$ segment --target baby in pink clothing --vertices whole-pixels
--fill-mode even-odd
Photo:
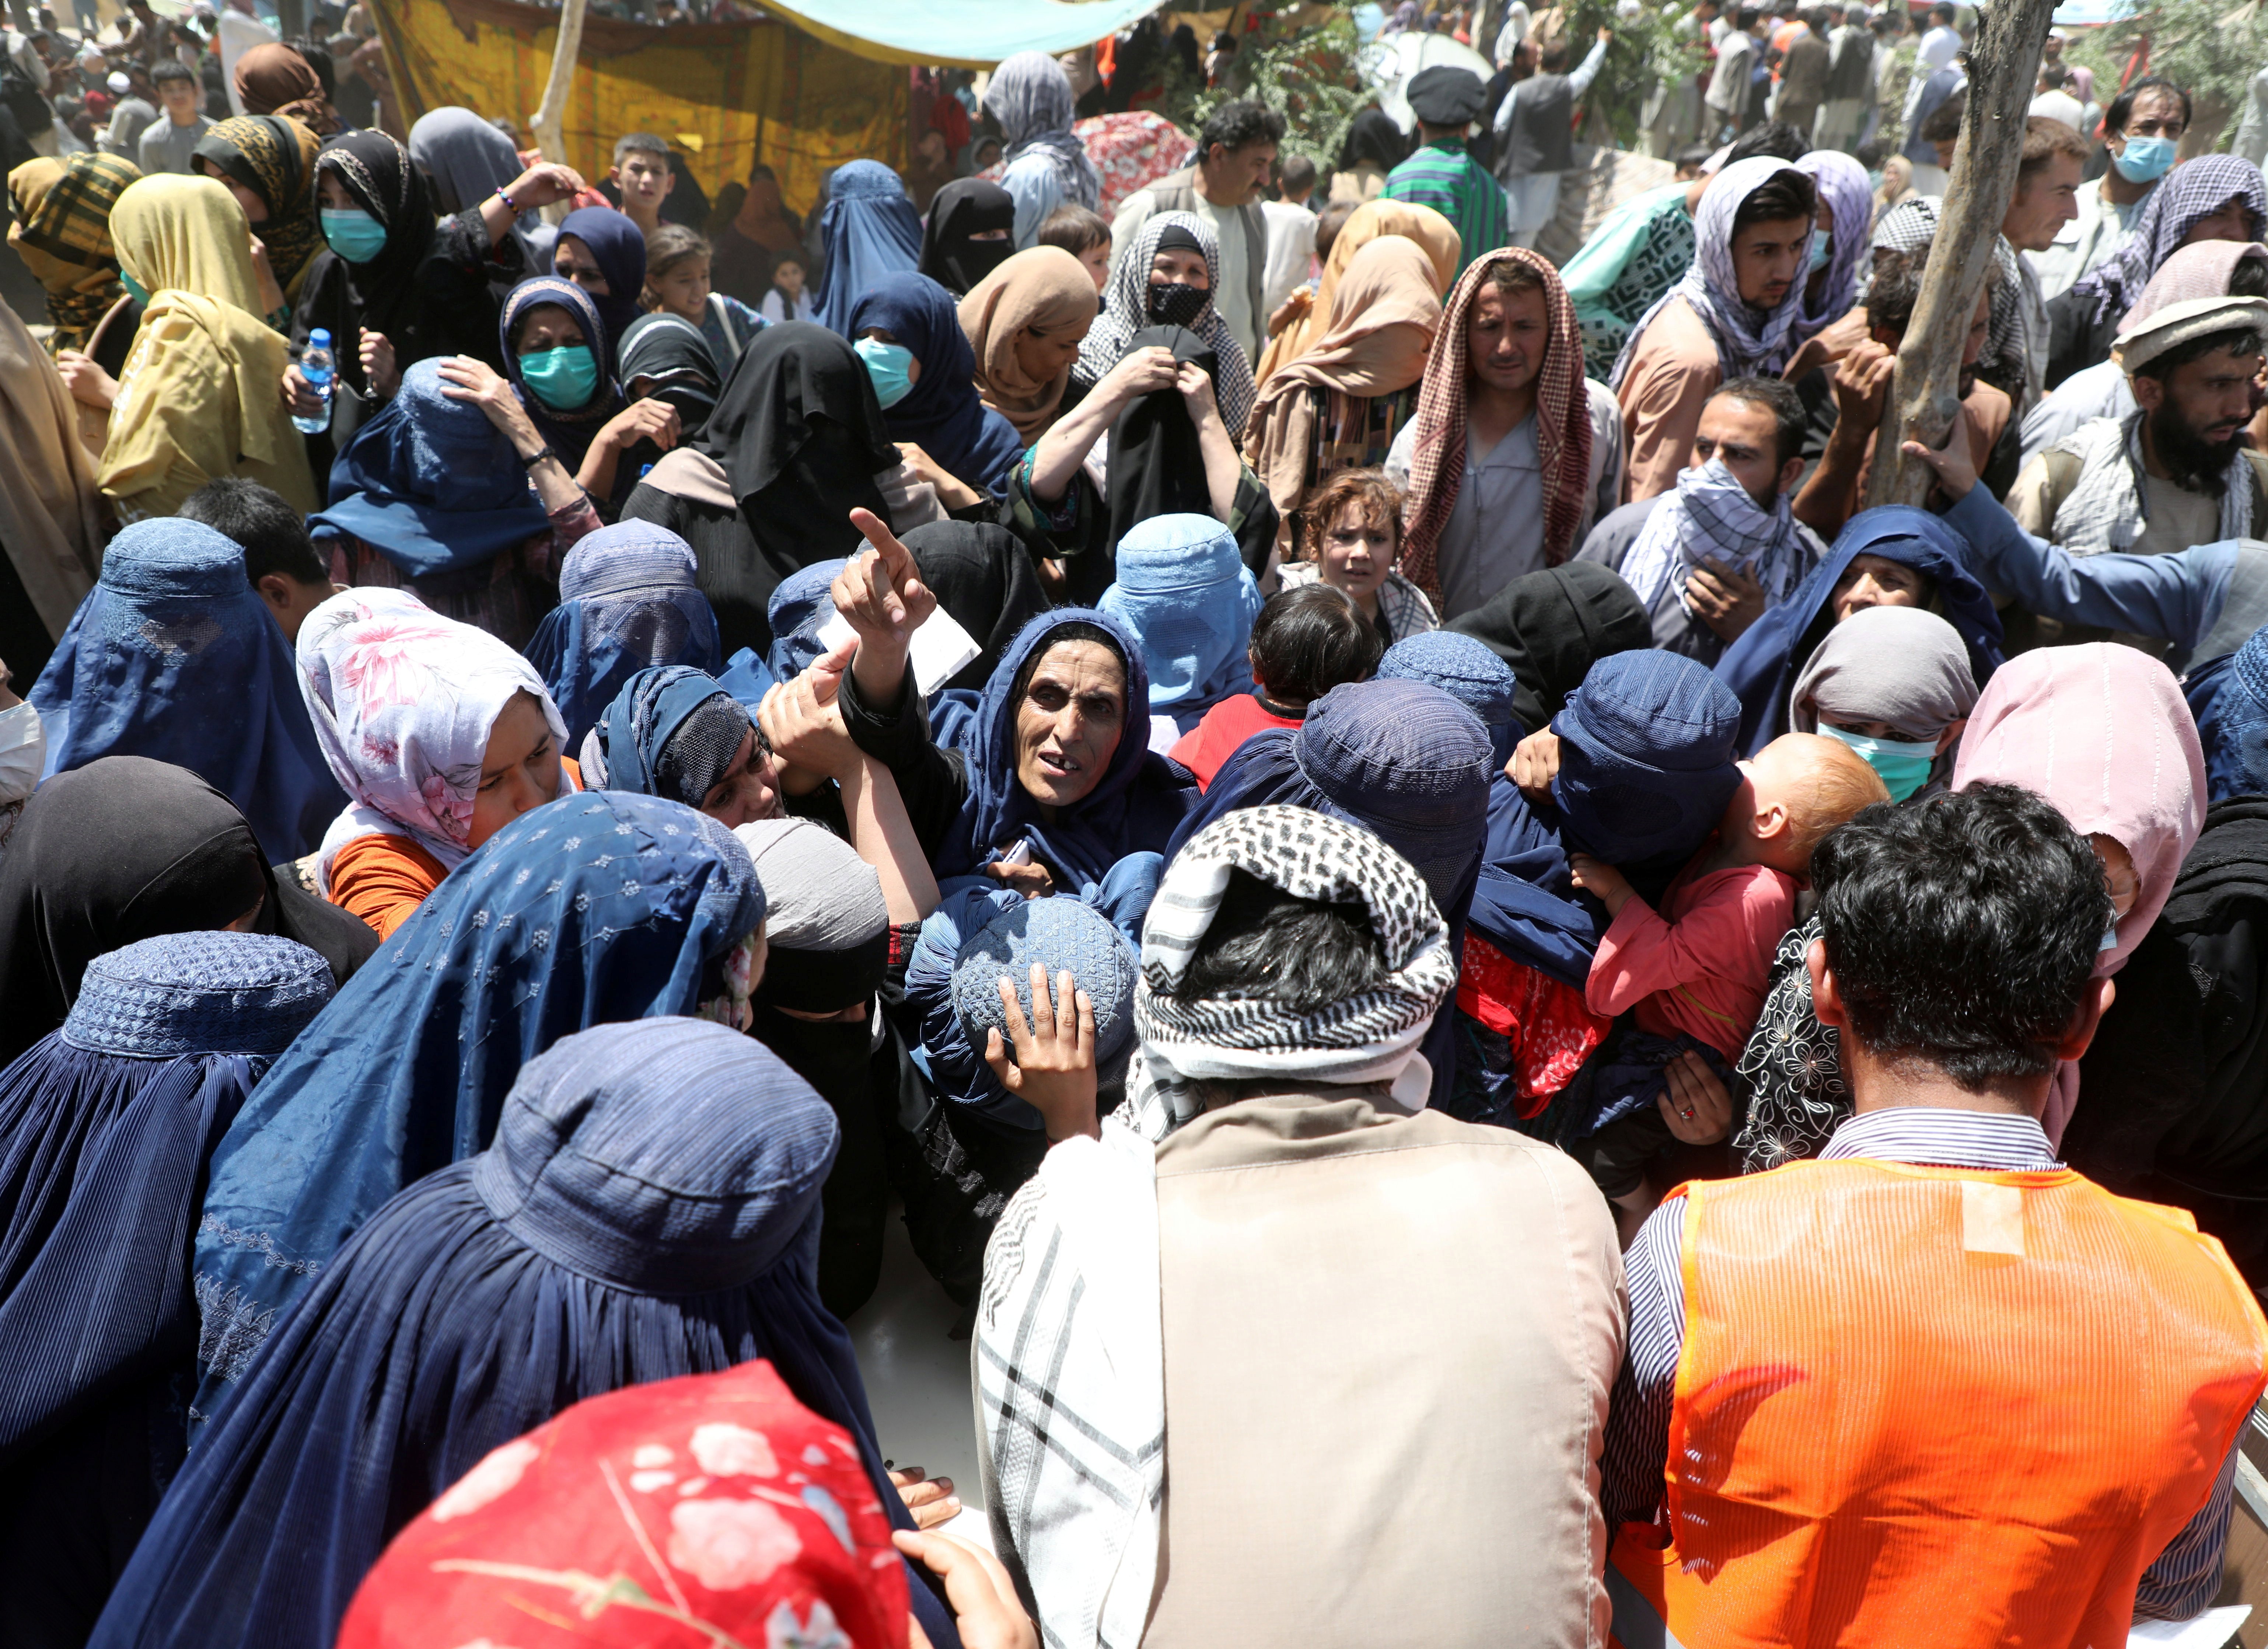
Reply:
[[[1574,881],[1601,898],[1611,919],[1587,978],[1587,1002],[1592,1011],[1610,1017],[1633,1011],[1639,1028],[1658,1035],[1690,1034],[1736,1061],[1762,1009],[1774,949],[1793,921],[1797,887],[1807,881],[1812,849],[1830,831],[1889,795],[1874,770],[1850,747],[1814,734],[1789,734],[1769,743],[1754,759],[1739,763],[1744,779],[1722,817],[1718,831],[1672,882],[1657,914],[1614,868],[1580,852],[1571,856]]]

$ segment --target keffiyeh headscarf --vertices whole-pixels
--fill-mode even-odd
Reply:
[[[1150,218],[1112,270],[1102,311],[1082,342],[1076,373],[1090,385],[1099,382],[1127,352],[1136,334],[1156,324],[1149,316],[1147,299],[1151,266],[1167,232],[1177,231],[1195,244],[1206,259],[1211,294],[1219,292],[1222,279],[1219,240],[1212,230],[1191,212],[1161,212]],[[1198,314],[1186,325],[1211,349],[1216,359],[1215,396],[1224,423],[1233,440],[1241,441],[1255,399],[1255,384],[1248,359],[1210,296]]]
[[[1614,366],[1609,387],[1620,388],[1646,330],[1668,303],[1683,297],[1716,343],[1723,379],[1778,375],[1787,361],[1802,305],[1805,284],[1798,279],[1776,309],[1762,314],[1741,300],[1732,248],[1735,214],[1751,194],[1791,166],[1775,158],[1761,155],[1727,166],[1706,188],[1695,218],[1695,258],[1683,277],[1634,325]]]
[[[2021,367],[2028,359],[2021,306],[2022,276],[2016,253],[2004,236],[1996,236],[1994,249],[1994,284],[1992,290],[1988,341],[1983,361]],[[1876,225],[1872,240],[1872,248],[1911,255],[1931,247],[1938,232],[1940,198],[1914,196],[1885,211]]]
[[[1101,187],[1100,173],[1071,129],[1075,99],[1067,74],[1054,56],[1042,51],[1027,51],[1012,55],[999,63],[986,87],[983,108],[998,122],[1005,147],[1003,161],[1010,166],[1027,154],[1043,153],[1054,168],[1064,197],[1092,211],[1098,208]]]
[[[1821,299],[1815,304],[1810,296],[1808,277],[1799,280],[1798,289],[1803,295],[1792,342],[1800,344],[1846,314],[1858,300],[1861,266],[1871,259],[1870,232],[1874,212],[1872,188],[1864,167],[1850,156],[1835,150],[1814,149],[1795,162],[1797,168],[1811,177],[1832,217],[1832,240]]]
[[[350,803],[327,832],[320,854],[319,876],[326,879],[329,861],[350,839],[373,832],[407,837],[449,869],[463,862],[488,741],[497,718],[515,695],[525,691],[540,701],[553,737],[563,754],[565,729],[539,675],[524,657],[489,633],[435,614],[408,590],[360,588],[331,597],[307,616],[296,648],[301,686],[320,746]]]
[[[253,191],[267,208],[268,217],[253,228],[266,249],[276,280],[289,299],[296,299],[298,279],[317,254],[325,249],[315,208],[314,172],[321,139],[306,125],[284,115],[246,115],[223,120],[204,134],[193,151],[195,158],[210,162],[228,179]]]
[[[1368,832],[1300,807],[1265,806],[1230,813],[1197,833],[1171,861],[1147,916],[1133,1012],[1140,1045],[1129,1075],[1130,1120],[1176,1125],[1198,1114],[1197,1083],[1265,1079],[1334,1084],[1401,1083],[1458,972],[1446,924],[1417,870]],[[1310,1013],[1264,1000],[1185,1000],[1173,995],[1218,911],[1233,870],[1240,869],[1296,898],[1363,905],[1381,945],[1389,976],[1371,991]]]
[[[79,153],[60,160],[40,158],[22,164],[8,174],[9,188],[14,210],[8,240],[45,290],[48,318],[54,329],[48,351],[84,347],[93,328],[123,293],[110,227],[110,212],[122,191],[142,176],[138,167],[122,158],[99,153]]]
[[[2258,166],[2237,156],[2206,153],[2174,167],[2152,192],[2134,226],[2117,252],[2073,285],[2074,300],[2094,299],[2089,322],[2097,325],[2123,315],[2199,220],[2216,213],[2235,198],[2246,204],[2250,240],[2258,240],[2268,224],[2268,184]]]
[[[1676,491],[1650,512],[1624,563],[1623,576],[1650,613],[1673,589],[1681,606],[1686,606],[1685,580],[1704,558],[1753,576],[1764,588],[1768,608],[1781,603],[1811,569],[1814,559],[1792,515],[1792,494],[1781,491],[1769,511],[1763,509],[1718,456],[1706,464],[1679,472]]]
[[[1535,381],[1535,431],[1544,500],[1543,545],[1546,565],[1558,565],[1572,552],[1589,486],[1593,435],[1585,375],[1580,328],[1572,303],[1553,264],[1532,251],[1511,247],[1477,259],[1458,281],[1444,307],[1418,398],[1403,514],[1404,534],[1398,570],[1431,595],[1439,596],[1438,541],[1455,504],[1466,465],[1469,396],[1467,317],[1493,269],[1506,261],[1524,264],[1542,280],[1551,336]]]

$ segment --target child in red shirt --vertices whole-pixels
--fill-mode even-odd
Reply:
[[[1255,620],[1247,652],[1255,688],[1215,705],[1173,745],[1167,755],[1195,775],[1202,790],[1244,741],[1266,728],[1300,727],[1308,704],[1343,683],[1368,679],[1383,653],[1383,639],[1343,590],[1315,583],[1281,590],[1265,602]]]

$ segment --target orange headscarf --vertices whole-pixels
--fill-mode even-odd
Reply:
[[[1462,236],[1447,218],[1432,208],[1383,197],[1364,203],[1348,217],[1333,243],[1319,280],[1314,299],[1307,314],[1292,321],[1266,347],[1255,378],[1260,382],[1312,348],[1326,329],[1338,286],[1356,255],[1373,240],[1397,235],[1417,243],[1426,254],[1435,270],[1435,295],[1446,294],[1462,263]]]

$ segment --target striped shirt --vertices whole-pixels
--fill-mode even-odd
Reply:
[[[1382,196],[1431,207],[1449,219],[1462,238],[1459,274],[1477,258],[1509,243],[1508,210],[1503,188],[1466,152],[1462,138],[1443,138],[1422,146],[1390,173],[1381,190]]]
[[[1653,1522],[1661,1508],[1675,1381],[1685,1333],[1682,1256],[1684,1199],[1666,1203],[1647,1219],[1625,1255],[1629,1306],[1628,1351],[1611,1397],[1602,1468],[1602,1502],[1609,1530],[1626,1521]],[[1820,1159],[1859,1158],[1992,1172],[2044,1171],[2060,1167],[2036,1120],[2015,1114],[1904,1107],[1863,1113],[1843,1122],[1820,1154]],[[2142,1575],[2135,1601],[2136,1618],[2189,1619],[2211,1604],[2218,1590],[2231,1513],[2236,1451],[2233,1448],[2206,1505]]]

